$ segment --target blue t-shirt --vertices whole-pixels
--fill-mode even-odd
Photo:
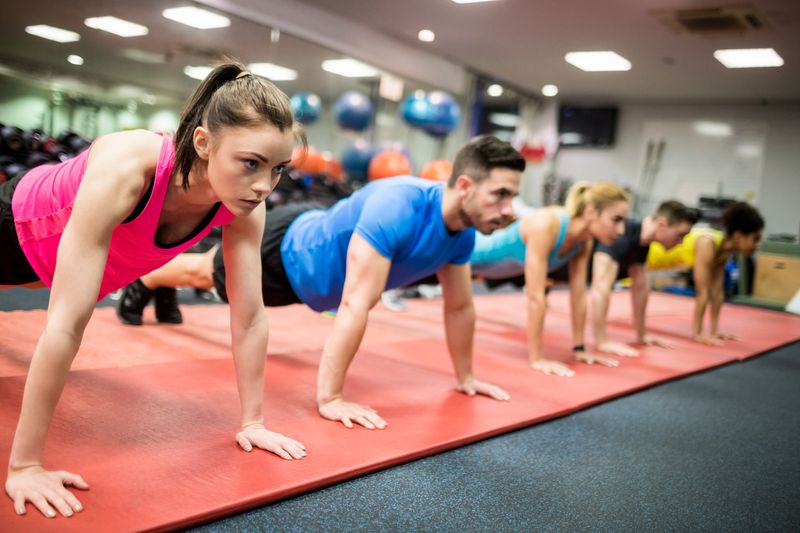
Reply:
[[[392,262],[386,288],[405,286],[434,273],[445,264],[464,264],[469,260],[476,234],[472,228],[458,232],[447,231],[442,216],[443,184],[408,176],[374,181],[326,210],[313,210],[300,215],[289,227],[281,245],[281,256],[290,284],[301,301],[318,312],[339,307],[344,286],[347,249],[354,230],[381,254]]]

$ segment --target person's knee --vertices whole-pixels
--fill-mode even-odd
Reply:
[[[207,254],[196,254],[199,256],[189,264],[187,273],[191,281],[191,286],[195,288],[208,289],[212,288],[214,284],[213,279],[213,266],[212,262],[213,254],[206,257]]]

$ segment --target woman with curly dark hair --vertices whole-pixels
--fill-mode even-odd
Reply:
[[[680,244],[666,251],[656,243],[651,244],[647,265],[648,270],[655,270],[686,267],[693,269],[695,288],[695,307],[693,318],[692,336],[695,341],[706,344],[721,345],[723,340],[734,339],[734,335],[718,331],[719,316],[724,297],[724,268],[730,254],[738,253],[748,257],[757,250],[764,226],[764,219],[756,208],[744,202],[735,202],[726,208],[722,220],[724,231],[705,228],[693,229]],[[705,312],[710,306],[710,328],[707,335],[703,333],[703,319]]]

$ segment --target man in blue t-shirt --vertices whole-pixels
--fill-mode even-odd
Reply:
[[[645,272],[645,267],[650,243],[657,242],[668,249],[680,243],[698,219],[696,211],[675,200],[668,200],[660,204],[654,213],[641,220],[631,219],[626,220],[625,233],[610,245],[595,243],[592,268],[592,314],[595,343],[598,351],[621,356],[635,357],[639,355],[638,350],[626,344],[609,340],[606,333],[606,324],[610,294],[616,280],[626,275],[632,278],[632,307],[638,344],[670,347],[661,340],[646,333],[645,322],[645,312],[649,289]]]
[[[436,273],[443,289],[446,334],[460,392],[470,395],[483,394],[502,401],[510,398],[502,388],[476,379],[472,372],[472,349],[475,314],[472,298],[469,259],[477,230],[487,234],[508,224],[513,216],[511,200],[517,193],[525,161],[513,147],[489,135],[470,140],[456,155],[453,173],[447,184],[406,176],[374,181],[326,210],[310,204],[291,205],[269,211],[262,243],[262,293],[265,304],[273,306],[302,302],[318,312],[338,308],[334,326],[323,350],[318,377],[317,400],[320,415],[352,428],[354,422],[370,429],[386,427],[386,423],[373,409],[344,400],[342,392],[346,372],[363,338],[369,311],[379,300],[383,290],[404,286]],[[214,259],[214,285],[225,299],[225,275],[221,252]]]

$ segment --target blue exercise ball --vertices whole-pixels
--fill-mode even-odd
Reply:
[[[402,101],[400,108],[401,117],[409,126],[417,128],[422,128],[431,121],[432,109],[426,94],[422,91],[417,91]]]
[[[322,109],[322,105],[320,97],[316,94],[305,92],[300,92],[293,95],[290,100],[291,107],[294,115],[297,121],[304,125],[309,125],[315,122],[320,116]]]
[[[453,97],[447,93],[440,91],[434,91],[428,94],[426,98],[430,106],[430,119],[422,127],[426,132],[434,136],[446,136],[456,128],[461,118],[461,111],[460,107]]]
[[[372,120],[373,112],[373,106],[371,101],[365,94],[355,91],[348,91],[341,95],[334,105],[334,114],[337,124],[342,128],[359,132],[368,128]]]
[[[368,171],[369,165],[376,151],[363,139],[359,139],[345,149],[341,156],[341,164],[349,182],[353,183],[366,182],[368,177]]]

